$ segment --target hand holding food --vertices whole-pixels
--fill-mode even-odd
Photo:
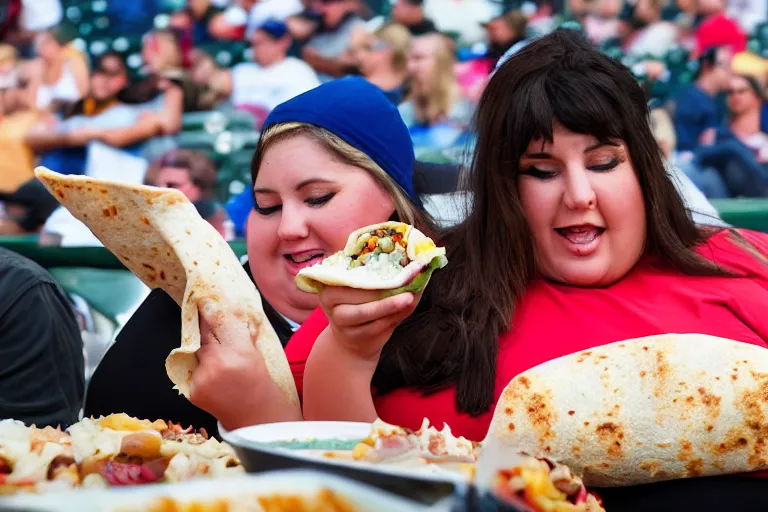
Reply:
[[[329,321],[334,335],[333,339],[346,350],[363,358],[375,360],[397,324],[410,315],[418,303],[420,294],[427,285],[434,270],[446,266],[445,248],[437,247],[433,241],[413,226],[397,222],[387,222],[362,228],[350,234],[344,250],[332,255],[316,265],[301,270],[296,277],[297,286],[304,291],[319,294],[321,305]]]
[[[411,293],[405,293],[381,299],[378,292],[338,287],[329,287],[319,291],[320,303],[329,322],[333,336],[329,338],[332,342],[347,353],[365,360],[377,361],[381,350],[391,336],[397,325],[411,314],[418,304],[421,295],[415,296]]]
[[[217,315],[240,342],[246,340],[259,352],[271,379],[298,414],[300,408],[294,381],[277,335],[264,314],[260,296],[229,246],[210,224],[202,219],[190,201],[179,190],[140,186],[98,180],[83,176],[64,176],[43,168],[37,168],[36,175],[58,200],[77,218],[87,225],[103,244],[119,258],[121,262],[148,286],[165,290],[182,308],[182,345],[171,352],[165,363],[168,376],[181,393],[189,398],[192,379],[199,364],[197,353],[201,348],[201,338],[198,305],[202,303],[212,305],[212,314]]]
[[[217,304],[206,301],[199,305],[201,348],[195,353],[199,363],[190,383],[190,401],[217,418],[224,427],[229,430],[257,423],[276,421],[299,420],[300,416],[272,380],[263,357],[250,341],[250,334],[246,326],[218,308]]]

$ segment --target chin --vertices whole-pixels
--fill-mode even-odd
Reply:
[[[609,286],[619,280],[621,276],[617,277],[611,275],[610,269],[602,265],[585,263],[579,263],[557,269],[553,274],[554,280],[572,286],[591,288],[597,288]]]

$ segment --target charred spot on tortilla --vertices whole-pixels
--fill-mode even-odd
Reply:
[[[64,176],[39,167],[34,173],[52,193],[66,183],[74,186],[61,202],[76,218],[86,223],[107,249],[114,253],[149,288],[163,288],[182,309],[182,337],[186,342],[171,352],[166,360],[165,369],[175,388],[182,394],[189,396],[190,377],[199,364],[196,353],[200,346],[200,335],[196,312],[200,298],[209,295],[213,289],[221,299],[215,304],[216,313],[228,315],[237,310],[248,310],[257,326],[258,336],[252,342],[264,358],[269,375],[292,405],[300,408],[294,381],[281,344],[264,313],[260,295],[255,288],[238,286],[249,278],[228,244],[212,226],[200,216],[193,204],[178,190],[105,181],[83,176]],[[211,257],[203,260],[198,255],[201,249],[211,251]],[[190,310],[195,312],[190,322],[187,314]],[[213,266],[214,259],[220,260],[220,266]],[[78,193],[74,188],[78,184],[83,187]],[[191,231],[191,236],[184,236],[185,229]]]
[[[381,291],[383,298],[405,292],[418,293],[426,287],[434,271],[444,267],[447,263],[445,247],[439,247],[429,238],[416,228],[407,224],[398,222],[386,222],[380,224],[364,227],[350,234],[344,249],[325,258],[321,262],[300,270],[295,278],[298,289],[310,293],[318,293],[325,286],[338,286]]]
[[[570,410],[569,412],[568,410],[568,415],[572,416],[576,413],[575,412],[574,410]]]

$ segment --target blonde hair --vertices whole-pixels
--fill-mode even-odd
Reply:
[[[373,34],[374,38],[378,39],[386,43],[392,51],[392,66],[396,72],[405,72],[407,68],[407,60],[410,47],[411,38],[410,33],[404,26],[396,23],[388,23],[376,30]]]
[[[437,34],[428,34],[417,39],[424,41],[432,41],[435,61],[435,66],[432,77],[432,83],[427,87],[427,91],[413,90],[410,99],[413,104],[416,119],[421,123],[431,125],[439,121],[444,117],[448,115],[459,97],[459,89],[454,70],[455,58],[452,47],[443,35]]]
[[[660,147],[670,153],[674,152],[676,147],[676,135],[673,122],[670,116],[665,109],[657,108],[650,111],[650,123],[653,135]]]
[[[299,135],[304,135],[319,143],[345,163],[362,169],[370,173],[379,184],[387,190],[393,200],[399,221],[416,226],[422,225],[425,214],[419,210],[398,184],[377,164],[367,155],[328,130],[311,124],[296,122],[288,122],[271,126],[261,136],[252,166],[252,172],[254,180],[259,167],[261,158],[268,148],[278,142]]]

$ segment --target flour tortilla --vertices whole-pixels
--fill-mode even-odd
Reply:
[[[196,352],[201,346],[198,313],[199,303],[211,317],[246,323],[251,335],[251,339],[264,358],[271,377],[288,399],[298,408],[298,396],[289,366],[278,337],[264,314],[260,295],[226,242],[210,224],[200,217],[192,203],[178,190],[116,183],[80,176],[65,176],[40,167],[35,170],[36,176],[71,213],[89,227],[97,238],[130,270],[148,286],[165,290],[182,308],[182,347],[173,350],[166,361],[166,370],[176,389],[188,398],[191,377],[198,365]]]
[[[528,370],[511,381],[500,397],[482,450],[490,459],[499,458],[501,453],[519,451],[566,464],[592,486],[624,486],[680,478],[738,473],[768,469],[768,348],[700,334],[671,334],[618,342],[555,359]],[[477,478],[488,478],[483,467],[481,454]]]
[[[447,263],[445,247],[437,247],[417,253],[416,248],[421,242],[432,242],[426,235],[412,226],[402,223],[391,221],[361,228],[350,234],[344,250],[334,254],[315,265],[301,270],[296,277],[297,286],[302,290],[311,293],[318,293],[323,286],[341,286],[359,289],[384,291],[383,296],[389,296],[408,291],[418,293],[426,287],[434,270],[444,267]],[[406,253],[410,262],[397,275],[385,278],[378,274],[369,267],[363,266],[347,270],[347,257],[355,255],[355,247],[360,237],[374,230],[395,228],[400,226],[408,226],[403,238],[407,241]]]

